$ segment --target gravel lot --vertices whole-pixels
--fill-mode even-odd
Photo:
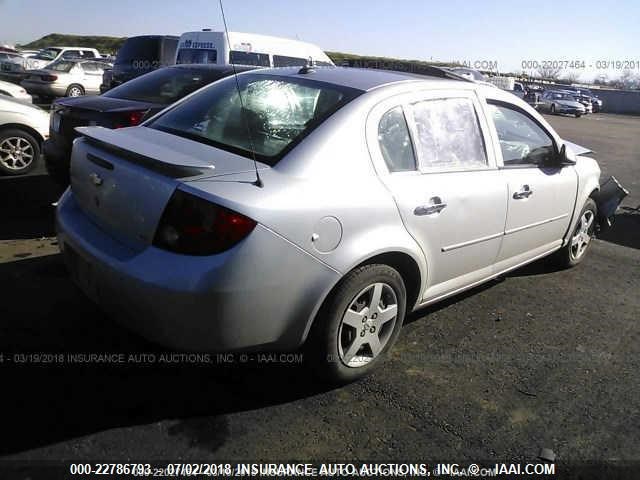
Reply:
[[[196,365],[159,363],[161,350],[112,323],[78,292],[67,277],[53,237],[51,203],[57,194],[43,174],[16,179],[0,179],[0,352],[4,352],[0,370],[2,382],[0,455],[6,460],[114,460],[283,461],[287,460],[497,462],[534,461],[543,446],[557,453],[559,465],[595,462],[631,461],[640,466],[640,326],[640,214],[623,213],[612,231],[594,243],[586,261],[576,269],[558,272],[544,260],[410,317],[390,360],[370,379],[338,389],[328,389],[309,380],[299,366],[252,362],[243,366],[211,363]],[[582,118],[547,117],[565,139],[593,148],[604,170],[633,191],[624,204],[640,205],[640,118],[595,113]],[[27,352],[96,353],[153,353],[157,360],[138,363],[36,365],[28,362]]]

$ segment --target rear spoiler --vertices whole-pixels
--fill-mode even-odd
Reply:
[[[184,178],[202,175],[215,167],[200,167],[177,165],[164,162],[118,146],[109,142],[109,137],[112,130],[99,127],[77,127],[75,130],[90,144],[104,151],[115,155],[131,163],[138,165],[167,177],[174,178]],[[113,165],[105,159],[92,155],[88,155],[86,159],[108,170],[113,169]]]

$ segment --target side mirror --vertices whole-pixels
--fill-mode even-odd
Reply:
[[[558,154],[556,159],[556,163],[562,166],[575,165],[576,161],[571,157],[574,155],[568,155],[567,151],[567,147],[565,143],[563,143]]]

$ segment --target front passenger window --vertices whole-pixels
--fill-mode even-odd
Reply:
[[[378,128],[378,139],[383,157],[390,172],[412,171],[416,169],[416,162],[412,144],[402,107],[398,106],[384,113],[381,119]]]
[[[555,152],[553,139],[533,120],[523,113],[515,109],[496,104],[488,104],[497,131],[505,167],[521,165],[541,166],[548,163],[553,159]]]

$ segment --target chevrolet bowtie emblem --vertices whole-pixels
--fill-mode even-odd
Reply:
[[[103,179],[96,173],[91,173],[90,176],[89,176],[92,182],[95,186],[99,186],[102,185],[103,181]]]

